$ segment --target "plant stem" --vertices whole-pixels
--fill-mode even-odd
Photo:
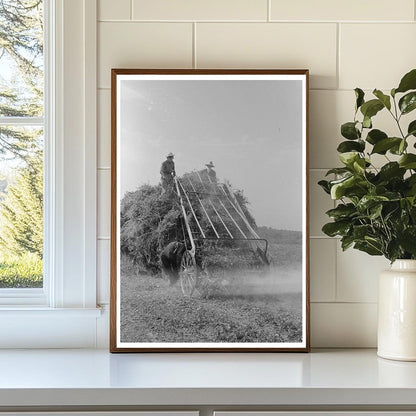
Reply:
[[[392,116],[394,120],[395,120],[403,139],[407,138],[404,135],[399,122],[401,115],[401,113],[399,117],[398,114],[397,109],[397,105],[394,97],[393,100],[395,112],[395,116],[391,111],[392,110],[388,110],[389,112]]]

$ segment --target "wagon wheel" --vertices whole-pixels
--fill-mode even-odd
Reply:
[[[179,271],[180,281],[182,291],[185,296],[192,296],[196,286],[198,276],[196,262],[194,257],[190,251],[185,251],[182,257]]]

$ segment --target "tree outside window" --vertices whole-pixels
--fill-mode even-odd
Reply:
[[[44,101],[43,6],[42,0],[0,0],[0,288],[34,288],[43,286],[43,191]]]

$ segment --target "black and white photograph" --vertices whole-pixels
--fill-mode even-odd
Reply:
[[[288,351],[307,351],[309,347],[307,164],[307,70],[267,71],[130,70],[114,69],[112,84],[112,128],[111,351]]]

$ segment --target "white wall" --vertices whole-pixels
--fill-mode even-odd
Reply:
[[[389,265],[383,258],[375,258],[353,251],[342,253],[337,240],[326,238],[320,230],[326,220],[324,212],[334,205],[315,183],[323,177],[325,170],[337,164],[336,150],[340,123],[352,120],[354,109],[354,88],[358,86],[370,93],[375,87],[388,90],[398,85],[399,78],[410,69],[416,67],[416,47],[415,0],[409,0],[170,0],[99,0],[98,21],[98,122],[99,130],[98,153],[98,297],[101,304],[109,304],[110,166],[110,71],[111,67],[162,68],[309,68],[311,77],[310,109],[311,283],[311,331],[313,347],[370,347],[376,345],[377,281],[378,272]],[[380,121],[382,126],[388,125],[389,121],[382,117]]]

